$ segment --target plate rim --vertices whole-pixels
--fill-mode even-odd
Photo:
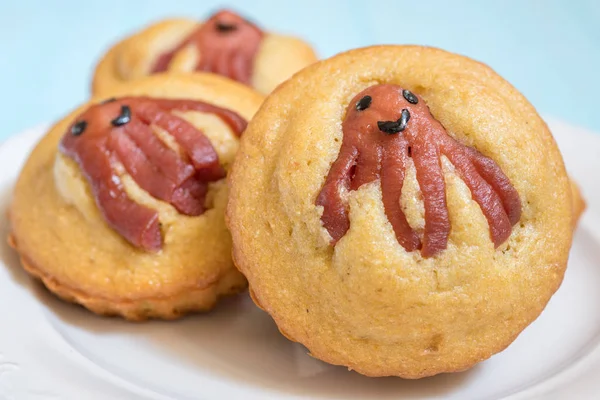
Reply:
[[[535,398],[549,394],[552,390],[568,384],[588,372],[594,362],[600,361],[600,335],[588,352],[567,365],[567,366],[539,382],[533,384],[516,393],[501,398],[507,400],[521,400]],[[28,158],[31,151],[37,144],[37,140],[53,125],[49,123],[39,123],[16,134],[12,134],[0,141],[0,153],[20,142],[32,141],[28,153],[24,155],[24,161]],[[544,119],[551,129],[558,127],[572,131],[584,136],[600,148],[600,134],[585,127],[578,126],[555,117],[544,117]],[[104,372],[104,381],[108,384],[117,385],[133,395],[149,396],[156,399],[165,398],[162,394],[151,392],[140,393],[137,385],[131,384],[127,381],[116,376],[102,367],[95,365]],[[89,364],[96,364],[84,356]],[[600,380],[596,385],[600,392]],[[600,229],[597,229],[598,235],[600,239]],[[594,375],[600,378],[600,372]],[[8,180],[14,182],[12,178]]]

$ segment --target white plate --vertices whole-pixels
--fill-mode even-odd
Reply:
[[[304,348],[283,338],[267,315],[256,308],[246,295],[227,301],[210,314],[193,316],[177,322],[128,323],[118,319],[100,318],[79,307],[59,301],[26,275],[13,252],[3,243],[0,247],[0,399],[67,399],[256,399],[297,398],[338,399],[378,398],[451,399],[600,398],[600,191],[596,186],[600,165],[600,137],[558,121],[551,121],[551,126],[561,147],[570,171],[583,188],[589,206],[578,229],[564,283],[541,316],[505,351],[463,373],[442,375],[417,381],[410,381],[394,378],[367,378],[341,368],[327,365],[307,356]],[[6,210],[16,177],[29,151],[44,131],[43,126],[15,136],[0,147],[0,213]],[[7,235],[7,224],[4,218],[0,227],[0,241]]]

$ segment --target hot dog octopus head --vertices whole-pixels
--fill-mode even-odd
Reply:
[[[238,137],[245,128],[247,122],[235,112],[199,101],[163,99],[144,97],[123,97],[92,105],[75,119],[64,134],[59,145],[60,152],[77,163],[88,183],[97,206],[107,224],[132,245],[146,251],[157,251],[161,249],[163,241],[158,211],[148,206],[138,203],[130,196],[123,182],[124,175],[130,177],[137,186],[155,199],[171,205],[180,214],[190,216],[200,216],[207,210],[206,199],[210,183],[224,179],[226,172],[213,145],[204,132],[180,115],[186,112],[196,112],[212,114],[220,118]]]
[[[199,59],[194,68],[197,71],[203,71],[215,73],[246,84],[250,84],[253,68],[254,58],[263,37],[263,33],[257,26],[231,11],[224,10],[216,13],[172,50],[160,55],[157,59],[152,69],[153,73],[166,71],[177,52],[188,46],[195,48]]]
[[[399,243],[408,251],[420,250],[424,257],[434,256],[446,248],[451,227],[446,200],[445,182],[440,159],[442,155],[447,157],[470,190],[473,198],[479,205],[488,222],[492,241],[497,247],[509,238],[513,225],[519,221],[521,213],[521,202],[517,192],[499,166],[491,159],[483,155],[475,149],[462,144],[450,136],[440,122],[433,117],[423,99],[409,90],[390,84],[380,84],[368,88],[355,96],[348,106],[343,124],[343,139],[340,151],[316,200],[317,205],[323,206],[322,223],[331,236],[333,245],[346,234],[351,223],[341,189],[356,190],[365,184],[380,179],[385,212]],[[400,201],[408,158],[413,160],[417,179],[422,193],[425,212],[425,227],[421,238],[410,225],[404,213]]]
[[[316,61],[317,57],[310,44],[298,38],[262,30],[259,25],[232,11],[221,10],[202,21],[185,18],[165,19],[149,26],[113,46],[102,58],[96,68],[92,84],[93,94],[101,96],[109,95],[127,82],[145,78],[149,75],[160,73],[177,74],[189,74],[199,72],[208,72],[219,75],[252,87],[264,94],[272,92],[277,86],[299,70]]]

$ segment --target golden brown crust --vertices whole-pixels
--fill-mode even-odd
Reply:
[[[56,152],[58,142],[72,121],[88,105],[84,105],[54,126],[34,149],[20,174],[10,209],[11,243],[20,254],[25,269],[60,297],[81,304],[92,311],[104,315],[119,315],[130,320],[143,320],[149,318],[173,319],[188,312],[208,310],[213,307],[219,297],[240,292],[246,287],[246,280],[236,269],[231,259],[231,239],[223,221],[227,190],[224,180],[211,184],[207,198],[212,203],[209,210],[197,217],[181,215],[170,205],[152,198],[125,175],[121,175],[130,198],[158,210],[165,243],[160,253],[148,253],[134,248],[107,225],[96,207],[89,185],[74,161]],[[262,102],[262,96],[245,86],[211,74],[171,74],[151,77],[127,84],[108,96],[138,95],[201,100],[233,110],[249,120]],[[226,169],[230,167],[238,145],[238,139],[222,121],[213,115],[193,112],[180,115],[202,130],[209,137]],[[94,98],[91,103],[99,102],[104,98]]]
[[[107,316],[119,316],[129,321],[136,322],[145,321],[149,319],[175,320],[189,313],[208,311],[213,308],[219,298],[243,292],[247,287],[247,282],[243,276],[231,270],[217,280],[200,288],[184,288],[179,292],[166,297],[161,297],[133,299],[114,299],[94,296],[72,287],[62,284],[55,278],[34,265],[26,256],[20,253],[20,258],[23,268],[33,277],[40,280],[50,291],[65,301],[81,305],[98,315]],[[8,238],[8,244],[19,253],[18,246],[12,234]]]
[[[102,95],[131,80],[142,78],[149,74],[152,64],[160,54],[176,47],[192,30],[197,28],[199,24],[195,21],[186,19],[168,19],[149,26],[137,33],[120,41],[107,51],[97,65],[92,82],[92,94],[97,95]],[[252,81],[252,86],[261,93],[269,93],[279,84],[301,69],[317,60],[316,54],[310,45],[300,39],[266,32],[255,59]],[[169,69],[169,73],[174,72],[182,72],[193,73],[193,61],[198,55],[186,48],[179,52]]]
[[[346,52],[308,67],[283,84],[269,96],[248,127],[229,179],[231,191],[227,212],[234,243],[233,252],[235,263],[248,279],[255,301],[274,318],[280,330],[307,347],[313,356],[330,363],[347,366],[367,376],[396,376],[414,378],[464,370],[506,348],[541,312],[562,281],[571,243],[573,214],[569,184],[562,158],[547,126],[523,96],[488,67],[467,58],[431,48],[415,46],[377,46]],[[422,258],[418,252],[406,252],[396,241],[382,206],[380,186],[377,181],[348,194],[350,229],[334,248],[320,221],[322,211],[314,201],[341,146],[343,113],[351,98],[374,83],[397,84],[420,95],[451,136],[491,158],[501,167],[519,193],[524,210],[508,241],[495,251],[484,216],[448,160],[442,159],[450,219],[452,226],[447,249],[434,258]],[[423,221],[420,193],[412,167],[408,169],[401,200],[410,225],[420,227]]]

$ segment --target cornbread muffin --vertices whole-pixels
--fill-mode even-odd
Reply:
[[[9,213],[12,232],[9,241],[20,254],[24,268],[61,298],[78,303],[99,314],[121,316],[129,320],[153,318],[174,319],[188,312],[209,310],[220,296],[238,293],[246,288],[247,282],[234,266],[231,257],[231,240],[224,221],[227,191],[225,176],[237,151],[239,136],[263,100],[262,96],[246,86],[212,74],[152,76],[124,86],[107,98],[94,98],[54,125],[30,155],[18,179]]]
[[[471,59],[432,48],[413,46],[379,46],[348,51],[302,70],[270,95],[247,128],[229,180],[231,191],[227,210],[228,224],[232,233],[234,261],[247,278],[256,304],[270,314],[285,336],[306,346],[311,355],[328,363],[346,366],[365,375],[416,378],[464,370],[506,348],[541,312],[562,281],[571,243],[572,203],[570,186],[561,155],[545,123],[522,95],[488,67]]]
[[[316,61],[316,56],[310,45],[297,38],[264,32],[253,23],[230,11],[224,10],[216,13],[202,23],[187,19],[172,19],[161,21],[122,41],[109,50],[97,66],[93,81],[92,89],[95,94],[104,93],[125,82],[141,78],[150,74],[164,72],[187,72],[202,71],[216,73],[248,85],[265,94],[270,92],[280,83],[302,68]]]

